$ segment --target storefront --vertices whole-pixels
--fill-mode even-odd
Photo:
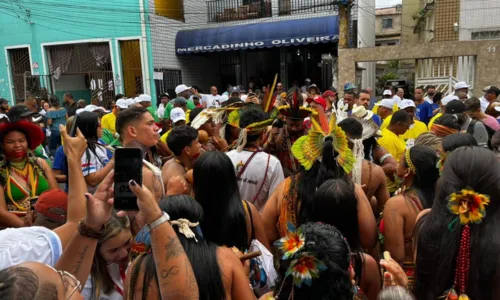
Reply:
[[[240,25],[234,26],[181,31],[176,34],[176,55],[202,55],[218,63],[220,77],[218,81],[221,87],[225,84],[241,84],[245,86],[251,80],[258,85],[269,84],[276,73],[285,86],[290,86],[296,80],[300,85],[306,77],[311,79],[321,87],[331,86],[331,66],[324,63],[322,59],[322,54],[330,54],[337,57],[337,45],[339,29],[337,16],[322,17]],[[326,73],[330,70],[330,76]]]

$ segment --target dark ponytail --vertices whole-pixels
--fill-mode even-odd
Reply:
[[[308,222],[310,219],[310,213],[313,209],[314,195],[315,191],[326,181],[330,179],[336,179],[346,177],[344,170],[338,164],[336,160],[338,153],[334,150],[333,143],[333,137],[327,136],[324,143],[322,153],[321,162],[316,160],[311,169],[307,170],[302,169],[299,179],[297,195],[301,203],[300,210],[297,214],[298,218],[298,225]]]

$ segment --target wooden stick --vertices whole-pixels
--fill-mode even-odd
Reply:
[[[245,254],[240,257],[240,261],[243,261],[257,257],[262,255],[261,251],[252,251],[254,252],[250,252]]]

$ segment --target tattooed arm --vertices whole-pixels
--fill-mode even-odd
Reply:
[[[177,300],[190,299],[199,299],[199,293],[197,283],[190,263],[179,241],[175,232],[169,222],[165,222],[151,230],[151,240],[153,256],[155,261],[160,293],[162,299],[172,299]],[[146,186],[141,187],[132,180],[129,185],[132,192],[136,195],[138,199],[137,203],[146,223],[150,224],[159,219],[162,213],[155,198]]]
[[[199,299],[197,282],[189,261],[179,241],[175,232],[167,221],[151,232],[151,238],[153,254],[156,265],[156,269],[161,298],[164,299]]]

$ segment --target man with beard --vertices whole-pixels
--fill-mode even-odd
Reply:
[[[300,164],[298,162],[292,155],[291,151],[291,147],[295,141],[306,133],[306,130],[304,126],[304,119],[310,116],[314,112],[309,108],[303,107],[303,96],[297,88],[293,93],[289,93],[286,100],[288,104],[283,106],[278,107],[280,115],[284,118],[284,123],[282,120],[278,119],[274,121],[266,143],[264,145],[264,151],[265,151],[274,155],[280,160],[285,178],[298,172]]]
[[[9,104],[7,100],[3,98],[0,98],[0,114],[7,114],[9,109]]]
[[[195,160],[200,154],[201,146],[198,140],[198,131],[190,126],[182,126],[173,128],[167,138],[167,144],[174,156],[174,158],[166,162],[162,169],[162,173],[163,183],[166,191],[168,181],[172,178],[178,176],[185,178],[187,172],[193,168]]]
[[[359,96],[356,102],[357,105],[360,106],[364,106],[367,111],[369,108],[371,95],[369,91],[367,90],[361,90],[359,94]],[[382,124],[381,119],[379,115],[375,114],[372,115],[372,120],[379,126]]]

